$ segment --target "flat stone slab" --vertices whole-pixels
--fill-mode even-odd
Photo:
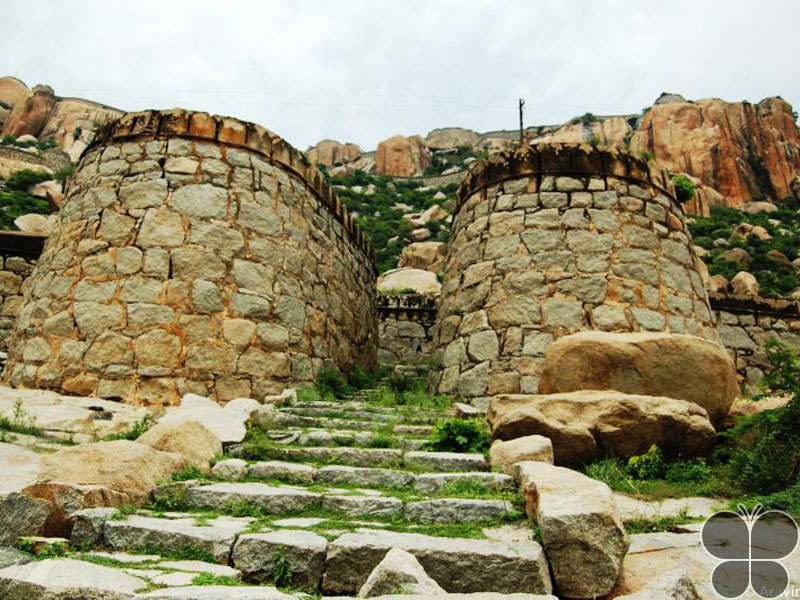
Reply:
[[[311,591],[316,590],[323,575],[328,542],[324,537],[308,531],[286,529],[264,533],[246,534],[239,537],[231,556],[231,561],[236,568],[242,571],[245,580],[251,582],[273,581],[275,569],[282,568],[280,564],[282,556],[291,573],[292,586]]]
[[[398,467],[402,465],[403,455],[400,449],[378,449],[343,447],[287,447],[276,449],[276,453],[280,455],[280,459],[304,461],[306,460],[333,461],[354,466],[367,467]]]
[[[40,470],[41,455],[31,450],[12,444],[0,442],[0,495],[19,491],[37,481]],[[4,414],[0,409],[0,414]]]
[[[261,478],[265,479],[280,478],[286,478],[299,481],[311,481],[315,478],[316,470],[313,466],[281,461],[261,461],[248,466],[247,469],[247,476],[253,478]]]
[[[441,597],[453,600],[558,600],[555,595],[515,593],[517,594],[507,594],[491,592],[477,592],[479,593],[449,594]],[[392,594],[392,595],[373,596],[370,600],[431,600],[431,595],[407,594]],[[351,596],[323,596],[321,600],[352,600]]]
[[[163,568],[174,569],[180,571],[185,571],[195,573],[206,573],[217,576],[240,579],[242,574],[239,570],[226,565],[222,565],[207,563],[202,561],[181,560],[177,561],[166,561],[158,563],[157,568]]]
[[[430,577],[449,593],[463,593],[485,591],[508,593],[550,594],[552,590],[548,566],[542,546],[533,541],[510,543],[486,540],[436,537],[410,533],[397,533],[385,531],[366,531],[344,534],[329,544],[323,587],[325,593],[352,594],[361,588],[372,571],[391,548],[400,548],[414,555]]]
[[[51,598],[58,595],[77,598],[115,598],[133,594],[137,590],[147,587],[147,581],[128,574],[124,571],[74,559],[52,558],[20,565],[10,566],[0,570],[0,597],[4,600],[27,600],[40,597]]]
[[[161,560],[161,556],[157,555],[136,554],[132,554],[121,552],[109,552],[95,551],[85,554],[88,556],[108,559],[116,561],[123,564],[140,564],[150,562],[155,562]]]
[[[403,512],[403,502],[397,498],[389,497],[361,496],[333,495],[329,496],[324,496],[322,502],[322,508],[337,511],[352,516],[400,516]]]
[[[425,522],[447,522],[451,523],[464,522],[472,522],[497,519],[515,511],[512,504],[508,501],[496,500],[448,498],[410,503],[405,506],[404,511],[405,517],[410,520]]]
[[[347,484],[363,486],[388,487],[400,487],[411,485],[416,479],[415,473],[390,469],[382,469],[334,465],[317,469],[316,480],[334,484]]]
[[[723,500],[702,497],[670,498],[658,501],[649,501],[639,500],[623,494],[615,493],[614,497],[620,517],[624,520],[643,518],[656,518],[666,516],[674,516],[679,514],[686,508],[687,516],[694,518],[705,518],[710,516],[720,509],[725,507],[727,502]]]
[[[156,600],[172,600],[176,599],[183,600],[295,600],[296,596],[280,592],[275,587],[259,586],[248,587],[228,586],[186,586],[188,587],[169,588],[158,590],[137,596],[137,598]]]
[[[312,527],[321,523],[324,522],[324,519],[311,517],[312,518],[295,518],[283,519],[272,521],[271,525],[279,527],[294,528],[301,528]]]
[[[109,547],[121,550],[134,549],[144,547],[156,549],[166,553],[185,546],[190,546],[209,553],[219,564],[227,564],[230,552],[237,535],[248,526],[249,520],[220,517],[209,522],[207,526],[197,526],[195,519],[163,519],[132,515],[123,521],[107,521],[104,530],[104,543]]]
[[[482,454],[439,452],[410,451],[404,454],[404,464],[408,466],[424,469],[431,471],[449,472],[460,471],[488,471],[489,467],[488,462]]]
[[[192,585],[194,583],[194,579],[200,574],[196,573],[192,573],[176,571],[175,572],[163,573],[150,578],[150,580],[153,584],[171,587],[184,586]]]
[[[10,547],[0,547],[0,569],[2,569],[14,565],[20,565],[28,563],[35,559],[29,554]]]
[[[192,487],[187,490],[186,501],[191,506],[201,508],[208,508],[223,511],[235,505],[243,503],[271,514],[277,514],[285,512],[304,510],[320,506],[322,501],[321,494],[310,492],[303,488],[290,486],[280,487],[275,487],[260,483],[248,482],[246,483],[219,483],[206,486]]]
[[[455,472],[451,473],[424,473],[417,475],[414,485],[415,490],[422,493],[434,493],[438,492],[445,487],[463,481],[479,484],[493,490],[512,490],[516,489],[516,484],[513,477],[505,474],[484,472]]]
[[[137,421],[141,420],[149,411],[145,408],[96,398],[63,396],[51,391],[30,389],[15,389],[0,385],[0,415],[14,415],[15,405],[20,399],[26,416],[46,434],[64,433],[63,438],[75,433],[75,441],[81,441],[83,436],[90,440],[104,437],[110,434],[128,429]]]

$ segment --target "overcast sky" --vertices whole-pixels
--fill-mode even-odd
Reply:
[[[583,113],[608,114],[638,113],[663,91],[678,92],[691,99],[710,97],[757,102],[767,96],[780,95],[800,109],[800,0],[296,0],[276,1],[136,0],[2,0],[1,73],[18,77],[28,84],[49,83],[58,95],[84,97],[126,110],[183,107],[233,116],[263,124],[303,150],[323,138],[354,142],[369,150],[393,134],[425,134],[435,127],[460,126],[482,131],[517,127],[517,98],[526,98],[526,124],[556,124]]]

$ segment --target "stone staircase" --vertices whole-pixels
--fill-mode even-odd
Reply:
[[[475,593],[477,597],[531,598],[553,592],[546,557],[527,520],[512,476],[492,472],[484,455],[426,451],[424,445],[435,423],[453,415],[453,411],[381,406],[371,403],[369,390],[338,402],[295,403],[267,413],[257,434],[230,448],[206,478],[165,484],[156,490],[151,506],[139,510],[87,509],[77,512],[70,547],[82,550],[70,558],[101,564],[120,574],[141,580],[127,598],[300,598],[322,593],[323,597],[354,596],[391,547],[409,551],[448,593]],[[203,573],[181,566],[189,559],[206,569]],[[213,575],[222,565],[230,571]],[[219,591],[219,582],[233,586]]]

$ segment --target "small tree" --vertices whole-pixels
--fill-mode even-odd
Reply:
[[[695,195],[695,186],[693,182],[683,175],[678,175],[673,178],[673,184],[675,188],[676,196],[677,200],[682,204],[690,201]]]

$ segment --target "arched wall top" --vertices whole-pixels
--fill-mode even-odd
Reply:
[[[150,139],[184,138],[233,147],[244,148],[261,156],[265,161],[290,171],[302,179],[342,225],[355,245],[363,252],[374,269],[376,262],[374,249],[370,240],[360,229],[316,167],[308,163],[304,155],[279,136],[259,125],[230,117],[180,109],[166,110],[151,110],[129,113],[100,127],[87,151],[119,141]]]
[[[666,171],[655,171],[646,160],[615,148],[598,148],[587,144],[567,143],[541,143],[499,152],[472,165],[459,186],[455,213],[458,213],[463,203],[475,193],[504,181],[526,176],[553,175],[612,177],[650,186],[670,199],[675,205],[680,206],[675,197],[674,187]]]

